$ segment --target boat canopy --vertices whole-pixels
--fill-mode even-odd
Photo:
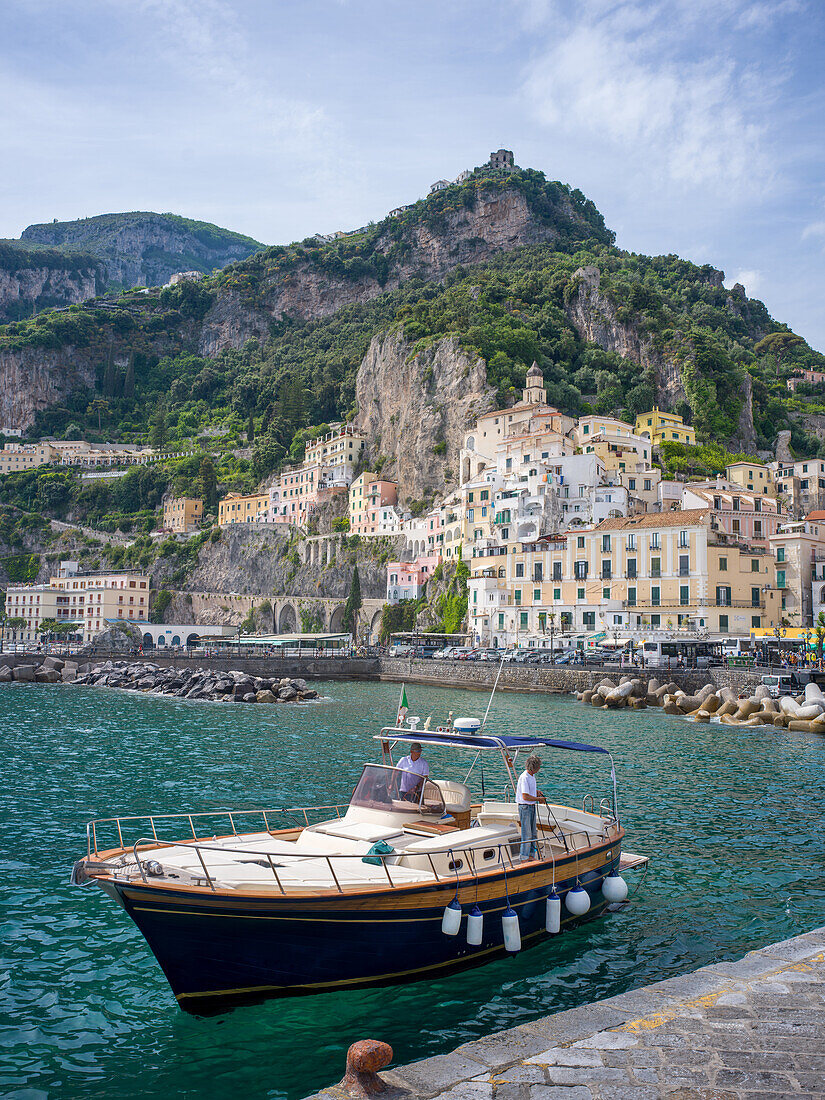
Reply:
[[[375,740],[388,740],[463,748],[478,750],[490,749],[500,751],[509,749],[514,750],[535,749],[544,747],[609,754],[608,750],[603,747],[569,741],[509,736],[485,735],[481,734],[471,735],[458,734],[447,730],[441,731],[417,730],[404,727],[389,727],[384,729],[380,735],[375,735]]]

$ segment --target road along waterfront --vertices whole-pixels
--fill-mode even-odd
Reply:
[[[95,891],[68,887],[68,870],[85,848],[85,821],[111,813],[309,804],[348,795],[366,758],[375,758],[373,733],[396,713],[397,684],[320,682],[315,685],[326,698],[293,707],[233,707],[63,685],[0,685],[0,727],[7,809],[0,827],[9,981],[5,987],[1,1088],[6,1094],[92,1097],[225,1096],[228,1091],[294,1100],[340,1078],[346,1047],[369,1034],[391,1042],[398,1063],[451,1051],[464,1042],[719,961],[824,923],[822,788],[825,781],[825,742],[820,738],[770,727],[741,730],[653,713],[593,710],[565,697],[531,694],[497,695],[490,728],[524,734],[565,736],[602,743],[615,754],[628,848],[651,855],[653,867],[629,909],[512,957],[454,977],[397,987],[269,1002],[206,1019],[181,1014],[143,940],[122,912]],[[580,805],[585,792],[603,793],[607,777],[576,759],[547,754],[541,785],[548,793]],[[423,717],[483,712],[480,694],[434,687],[407,688],[411,710]]]

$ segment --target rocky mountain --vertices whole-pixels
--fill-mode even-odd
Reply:
[[[483,174],[427,197],[399,214],[331,242],[316,238],[261,250],[198,284],[105,297],[65,313],[50,312],[0,328],[1,415],[42,432],[94,429],[84,410],[101,386],[102,364],[111,355],[121,372],[131,359],[135,373],[134,394],[109,394],[108,430],[144,433],[158,402],[194,435],[209,425],[210,409],[228,409],[242,423],[256,419],[255,472],[262,476],[277,466],[305,426],[352,416],[371,436],[369,462],[383,461],[416,499],[449,486],[461,433],[478,410],[514,400],[534,358],[543,370],[550,401],[574,416],[589,410],[631,417],[655,403],[683,414],[704,438],[747,450],[771,447],[778,431],[790,431],[798,453],[813,453],[820,443],[807,430],[784,380],[801,367],[825,368],[825,360],[739,287],[725,290],[722,271],[672,256],[647,257],[618,250],[600,214],[583,194],[528,168],[502,178]]]
[[[53,249],[29,247],[24,248],[12,243],[0,242],[0,323],[29,317],[43,309],[76,304],[93,297],[104,289],[106,275],[104,266],[97,258],[86,252],[63,252]]]
[[[370,470],[380,463],[382,475],[402,486],[402,501],[420,500],[454,487],[463,435],[480,414],[494,407],[495,391],[488,383],[484,360],[469,356],[456,339],[448,337],[418,352],[398,331],[374,337],[357,373],[355,426],[366,432],[369,441],[365,461]]]
[[[137,286],[158,286],[166,283],[173,273],[192,270],[207,274],[232,262],[244,259],[264,246],[250,238],[214,225],[167,213],[129,212],[102,215],[73,221],[34,224],[22,231],[21,242],[23,247],[34,244],[64,251],[81,251],[98,258],[105,272],[105,290]]]

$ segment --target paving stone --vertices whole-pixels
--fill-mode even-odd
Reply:
[[[608,1050],[623,1049],[638,1046],[640,1042],[636,1036],[624,1032],[610,1031],[604,1031],[585,1039],[572,1044],[577,1048]]]
[[[768,1071],[753,1069],[723,1069],[716,1071],[715,1084],[720,1087],[746,1089],[768,1089],[788,1091],[792,1088],[788,1075]]]
[[[465,1057],[459,1057],[455,1053],[429,1058],[401,1067],[396,1067],[394,1073],[405,1085],[421,1095],[430,1095],[450,1088],[458,1082],[478,1074],[484,1067],[477,1062]]]
[[[572,1087],[560,1086],[554,1086],[531,1086],[530,1091],[530,1100],[593,1100],[593,1095],[590,1089],[584,1086],[576,1086]]]
[[[547,1040],[536,1032],[525,1027],[521,1026],[461,1045],[454,1053],[491,1066],[508,1065],[517,1060],[521,1060],[542,1050],[547,1044]]]
[[[551,1066],[546,1069],[548,1081],[553,1084],[577,1084],[594,1085],[602,1082],[623,1083],[631,1084],[628,1070],[616,1068],[598,1067],[569,1067]]]
[[[739,1068],[759,1070],[771,1070],[792,1071],[796,1068],[794,1058],[788,1053],[771,1051],[739,1050],[720,1050],[716,1052],[723,1066],[734,1069]]]
[[[515,1083],[538,1084],[546,1083],[546,1079],[544,1067],[536,1065],[518,1065],[496,1071],[489,1076],[494,1078],[497,1085],[501,1083]]]
[[[540,1053],[531,1058],[526,1060],[525,1064],[575,1066],[599,1066],[603,1064],[602,1056],[595,1051],[581,1050],[574,1048],[568,1048],[554,1047]]]
[[[628,1086],[609,1084],[599,1086],[598,1091],[599,1100],[657,1100],[660,1095],[658,1088],[634,1083]]]
[[[594,1032],[623,1024],[627,1018],[627,1013],[612,1009],[602,1009],[598,1003],[584,1008],[571,1010],[535,1021],[525,1026],[534,1031],[559,1044],[568,1043],[591,1036]]]

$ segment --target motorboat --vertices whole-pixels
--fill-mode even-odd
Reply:
[[[619,820],[614,761],[603,747],[567,741],[486,734],[476,721],[461,720],[436,730],[412,728],[401,719],[375,736],[381,743],[381,762],[366,763],[347,804],[289,809],[246,809],[97,819],[87,825],[87,853],[73,868],[73,884],[95,883],[123,907],[149,943],[182,1009],[194,1012],[220,1011],[233,1002],[411,981],[474,966],[535,943],[626,902],[625,871],[646,866],[647,857],[622,855],[624,831]],[[611,761],[612,791],[598,803],[588,794],[581,809],[561,804],[539,805],[534,851],[523,862],[516,791],[518,757],[543,749],[602,755]],[[462,778],[441,777],[438,764],[412,791],[393,754],[417,741],[429,755],[463,758]],[[487,792],[492,765],[505,773],[505,791]],[[481,797],[472,794],[470,783],[481,779]]]

